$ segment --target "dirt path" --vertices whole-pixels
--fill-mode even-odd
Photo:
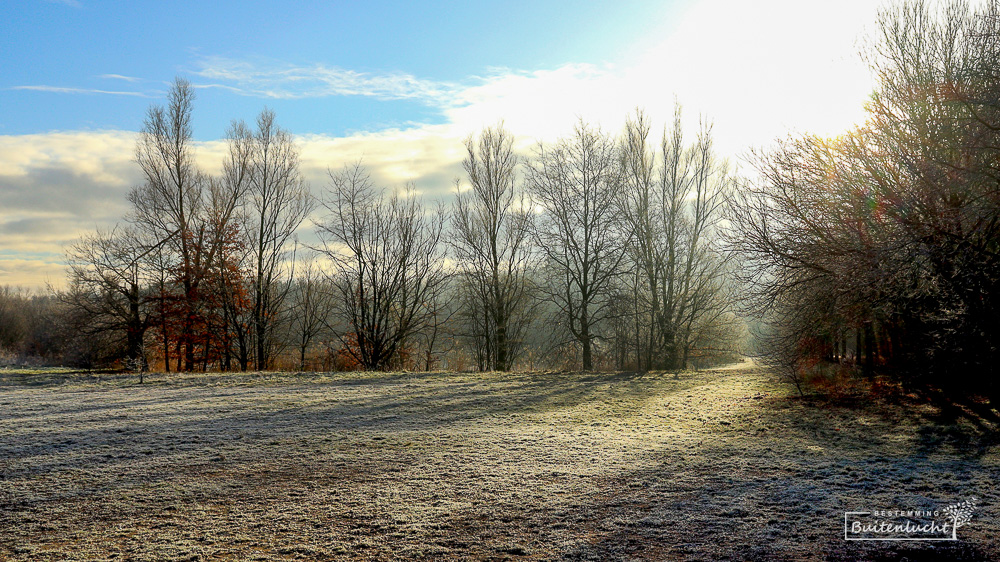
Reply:
[[[739,365],[731,369],[680,374],[392,374],[155,376],[142,387],[125,378],[55,383],[7,376],[0,385],[0,559],[29,560],[97,559],[250,560],[314,559],[709,560],[893,559],[950,556],[973,560],[1000,557],[1000,498],[995,485],[1000,472],[994,426],[961,421],[936,426],[932,407],[814,406],[790,396],[790,389],[761,367]],[[852,509],[941,506],[973,494],[981,500],[974,519],[948,548],[843,541],[843,513]]]

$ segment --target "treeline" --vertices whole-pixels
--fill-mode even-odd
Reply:
[[[638,111],[619,135],[610,135],[581,121],[572,134],[525,157],[515,152],[513,136],[499,125],[466,140],[465,178],[456,180],[454,197],[446,203],[424,200],[411,185],[397,191],[375,185],[361,163],[330,171],[329,183],[314,195],[301,177],[294,140],[265,109],[252,127],[235,121],[227,133],[228,152],[220,176],[209,176],[196,166],[191,127],[193,87],[179,78],[171,89],[166,107],[151,107],[137,142],[135,159],[145,179],[127,196],[132,208],[115,229],[87,234],[68,250],[69,288],[40,298],[9,290],[1,303],[44,300],[63,345],[36,352],[52,360],[144,370],[385,369],[470,369],[555,368],[674,369],[728,359],[742,346],[742,326],[730,310],[730,264],[719,246],[719,224],[734,181],[729,169],[713,152],[710,126],[703,126],[691,143],[684,139],[679,110],[661,138],[652,138],[648,117]],[[0,341],[4,349],[31,354],[23,330]],[[296,234],[310,218],[319,242],[314,248],[298,243]]]
[[[995,1],[974,9],[964,2],[952,2],[935,11],[922,2],[909,2],[882,13],[878,34],[867,51],[879,84],[869,103],[867,123],[833,140],[808,136],[789,140],[776,149],[757,156],[760,179],[739,192],[732,210],[732,240],[743,259],[742,271],[753,311],[771,320],[765,332],[768,355],[798,377],[834,364],[848,365],[866,374],[889,373],[905,380],[968,390],[996,389],[1000,304],[1000,136],[1000,11]]]
[[[61,325],[61,310],[54,295],[35,295],[18,287],[0,286],[0,365],[18,363],[29,357],[39,361],[48,358],[66,356],[62,343],[68,335]]]

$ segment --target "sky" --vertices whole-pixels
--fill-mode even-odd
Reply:
[[[395,189],[411,181],[425,197],[447,200],[462,175],[463,139],[500,122],[518,138],[518,150],[529,156],[533,146],[565,137],[581,119],[612,134],[640,107],[658,128],[672,118],[675,102],[683,107],[686,132],[693,138],[700,120],[712,122],[716,149],[741,167],[750,149],[766,148],[777,139],[803,133],[834,135],[860,121],[874,82],[858,51],[872,29],[880,3],[869,0],[676,0],[447,2],[330,1],[326,2],[18,0],[0,6],[0,283],[36,289],[66,286],[65,249],[84,233],[110,228],[128,212],[127,192],[143,180],[133,158],[136,136],[150,105],[162,105],[175,76],[190,81],[196,90],[193,124],[198,162],[209,174],[221,169],[226,129],[235,118],[251,122],[265,106],[275,111],[278,124],[295,135],[303,172],[315,195],[322,197],[328,172],[361,160],[378,184]]]

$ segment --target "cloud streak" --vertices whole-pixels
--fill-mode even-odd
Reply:
[[[421,100],[435,105],[453,97],[457,84],[422,79],[403,72],[372,73],[356,71],[318,63],[307,66],[298,66],[280,63],[256,63],[224,57],[208,57],[200,60],[194,73],[201,77],[230,84],[229,88],[247,95],[276,99],[298,99],[337,96],[364,96],[384,100]]]
[[[108,95],[129,96],[147,98],[152,98],[157,96],[148,93],[129,91],[117,91],[97,89],[70,87],[63,87],[44,85],[22,85],[8,88],[12,90],[34,91],[54,93],[80,94],[95,95]]]
[[[120,80],[133,83],[141,81],[142,79],[135,77],[128,76],[117,74],[102,74],[97,78],[116,80]]]

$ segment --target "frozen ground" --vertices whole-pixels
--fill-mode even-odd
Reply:
[[[0,560],[243,560],[404,559],[617,560],[1000,559],[1000,457],[995,410],[964,417],[928,405],[818,404],[795,398],[791,390],[763,368],[745,367],[674,375],[652,374],[354,374],[154,375],[141,387],[132,376],[0,373]],[[861,543],[842,540],[845,510],[942,507],[970,496],[979,497],[980,506],[955,543]]]

